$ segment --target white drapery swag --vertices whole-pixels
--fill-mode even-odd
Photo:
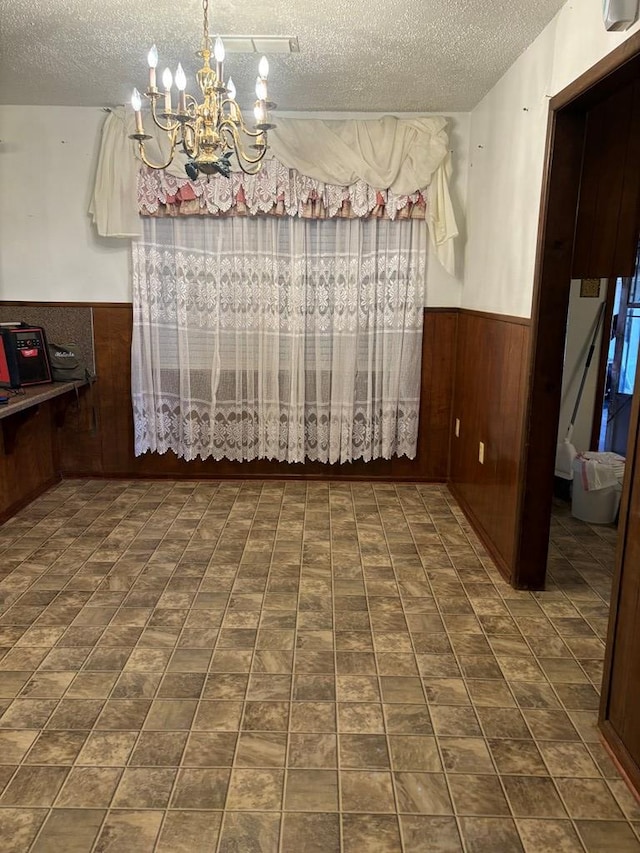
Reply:
[[[398,455],[415,456],[418,428],[426,232],[421,221],[353,220],[312,221],[286,217],[227,218],[187,217],[180,219],[144,219],[144,239],[133,243],[134,320],[132,378],[136,454],[173,451],[181,458],[248,460],[263,457],[292,463],[307,459],[333,463]]]
[[[451,167],[446,119],[439,116],[423,116],[401,119],[391,116],[370,120],[323,121],[315,119],[288,119],[278,116],[276,129],[269,133],[270,154],[287,168],[326,184],[349,186],[361,180],[374,190],[389,191],[395,195],[410,195],[420,191],[427,201],[427,226],[436,257],[448,272],[455,274],[455,241],[458,231],[449,190]],[[103,128],[94,189],[89,210],[100,236],[137,237],[143,233],[138,212],[137,187],[138,161],[136,144],[127,137],[134,132],[133,113],[119,106],[108,115]],[[155,162],[166,162],[169,142],[160,134],[148,142],[148,153]],[[184,178],[185,156],[179,152],[166,171],[169,176]],[[152,121],[147,116],[146,131],[153,133]]]

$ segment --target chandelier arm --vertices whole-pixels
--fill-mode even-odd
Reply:
[[[253,131],[249,130],[246,125],[241,111],[238,108],[239,120],[239,127],[243,134],[252,138],[257,138],[263,135],[264,131],[259,130]],[[238,126],[231,118],[225,120],[225,123],[229,122],[237,126]],[[234,103],[229,100],[228,103]],[[228,102],[226,100],[223,104]]]
[[[198,138],[195,126],[192,123],[188,122],[183,125],[181,141],[181,145],[184,152],[190,159],[195,159],[199,154]],[[192,138],[189,141],[187,130]]]
[[[156,100],[154,97],[151,101],[151,112],[152,118],[157,127],[165,132],[169,133],[173,132],[179,128],[181,123],[178,121],[164,125],[160,121],[157,116],[156,107]]]
[[[261,152],[255,157],[249,157],[249,155],[244,153],[240,139],[240,135],[234,122],[229,119],[225,119],[220,125],[220,133],[225,133],[230,134],[234,149],[239,162],[241,157],[247,163],[259,163],[266,153],[267,149],[266,143]],[[263,136],[262,132],[247,134],[254,137]]]
[[[170,165],[174,157],[176,144],[176,140],[175,135],[172,135],[171,146],[170,152],[167,161],[163,164],[156,164],[150,161],[146,156],[144,144],[144,140],[140,140],[138,144],[140,158],[145,165],[150,168],[156,170],[164,170]]]
[[[266,153],[266,144],[256,157],[251,157],[245,153],[241,145],[239,135],[236,126],[227,119],[220,125],[220,133],[224,132],[230,135],[234,150],[239,164],[242,170],[248,174],[254,174],[258,171],[257,168],[254,172],[248,171],[243,167],[243,161],[248,164],[253,165],[259,164],[263,159]]]

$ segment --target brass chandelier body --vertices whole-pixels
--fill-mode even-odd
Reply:
[[[159,91],[156,84],[157,51],[154,46],[149,53],[150,80],[145,95],[150,102],[151,113],[154,124],[168,136],[170,149],[166,163],[155,163],[148,158],[144,143],[153,137],[145,133],[142,119],[140,94],[135,89],[131,102],[135,114],[136,132],[129,137],[137,141],[141,160],[151,169],[164,169],[173,161],[177,149],[181,148],[189,159],[185,167],[188,177],[194,179],[201,173],[207,175],[218,173],[228,177],[231,171],[230,158],[235,155],[239,166],[246,174],[257,174],[267,149],[267,131],[275,126],[269,122],[269,111],[277,106],[267,99],[267,84],[268,64],[265,57],[261,59],[256,87],[257,99],[254,108],[255,124],[253,129],[248,129],[235,96],[235,88],[231,79],[225,84],[223,71],[224,49],[221,39],[217,38],[214,49],[215,69],[211,64],[212,56],[208,26],[208,0],[203,0],[203,36],[202,49],[197,54],[202,60],[202,66],[195,76],[203,96],[201,102],[185,92],[186,79],[180,64],[175,76],[178,93],[177,109],[173,109],[171,91],[173,80],[168,68],[163,75],[164,93]]]

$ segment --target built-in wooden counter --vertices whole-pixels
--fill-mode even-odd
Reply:
[[[86,382],[52,382],[45,384],[32,386],[20,389],[16,392],[0,388],[0,396],[10,396],[7,404],[0,404],[0,421],[17,413],[36,406],[47,401],[76,390],[86,384]]]
[[[0,388],[0,395],[10,396],[8,403],[0,405],[0,523],[8,519],[24,506],[60,479],[60,470],[56,429],[63,425],[67,409],[75,403],[76,395],[87,382],[57,382],[21,389],[17,395]]]

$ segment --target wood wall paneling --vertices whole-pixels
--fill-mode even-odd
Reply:
[[[53,420],[53,400],[4,419],[0,422],[0,524],[44,491],[59,479]]]
[[[419,446],[416,459],[397,458],[339,465],[325,465],[321,463],[289,464],[258,460],[242,463],[208,460],[183,461],[170,452],[163,455],[149,453],[135,458],[133,447],[134,430],[130,396],[131,364],[132,309],[130,305],[96,304],[93,308],[97,379],[94,391],[97,425],[97,432],[66,430],[60,433],[62,470],[66,476],[177,477],[192,478],[205,477],[262,478],[275,477],[415,480],[446,482],[449,475],[449,451],[458,309],[426,310],[423,340]],[[88,407],[91,402],[83,400],[83,406]]]
[[[458,341],[453,418],[460,418],[460,437],[452,437],[451,468],[451,488],[506,578],[510,580],[515,556],[515,535],[517,528],[521,446],[529,338],[529,327],[520,320],[462,310],[459,319]],[[479,442],[485,445],[484,464],[479,461]]]

